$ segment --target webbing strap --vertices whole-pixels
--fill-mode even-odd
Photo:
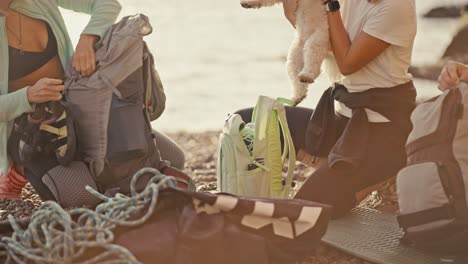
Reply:
[[[288,169],[286,177],[286,184],[282,194],[283,198],[288,198],[291,194],[291,186],[293,178],[296,160],[296,154],[294,144],[290,132],[286,116],[285,107],[280,107],[282,108],[276,110],[278,115],[278,119],[282,130],[284,142],[284,149],[282,157],[282,163],[284,164],[287,158],[289,158],[288,163]]]
[[[62,137],[64,138],[60,138],[60,139],[50,143],[46,146],[46,149],[50,151],[54,151],[57,150],[63,146],[67,147],[67,141],[68,143],[67,137]]]
[[[151,123],[150,116],[148,109],[154,107],[152,104],[151,100],[152,96],[152,90],[151,65],[152,59],[148,51],[148,48],[145,42],[144,45],[144,61],[146,61],[146,68],[144,71],[145,76],[144,76],[146,84],[145,85],[145,99],[144,97],[145,103],[145,115],[147,119],[148,123]]]
[[[452,219],[456,217],[455,210],[452,205],[448,204],[440,207],[428,209],[423,211],[416,212],[414,213],[401,215],[397,216],[397,220],[401,228],[406,229],[412,227],[430,223],[435,221],[446,220]]]
[[[50,133],[58,135],[59,137],[63,137],[67,136],[67,128],[68,127],[64,126],[60,128],[57,128],[50,125],[41,124],[40,129],[41,130],[46,131]]]

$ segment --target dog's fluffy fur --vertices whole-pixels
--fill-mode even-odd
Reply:
[[[327,54],[330,44],[329,39],[328,22],[324,5],[321,0],[298,0],[298,6],[296,14],[296,35],[290,48],[287,62],[288,74],[292,83],[293,91],[293,101],[298,104],[306,97],[308,84],[313,83],[320,74],[321,69],[321,65]],[[260,8],[274,5],[283,2],[280,0],[241,0],[241,5],[245,8]]]

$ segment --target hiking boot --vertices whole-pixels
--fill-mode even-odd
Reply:
[[[9,167],[8,174],[0,176],[0,199],[17,200],[21,199],[21,193],[24,186],[28,183],[27,179],[16,171],[13,163],[11,163]]]

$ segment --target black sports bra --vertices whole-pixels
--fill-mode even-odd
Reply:
[[[46,23],[47,30],[48,34],[48,39],[47,46],[44,51],[38,52],[22,51],[13,47],[9,47],[9,80],[17,80],[35,71],[43,66],[58,54],[57,46],[57,42],[55,37],[49,24]]]

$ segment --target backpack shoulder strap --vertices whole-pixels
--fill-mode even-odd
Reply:
[[[275,116],[282,130],[284,142],[282,147],[283,151],[281,154],[281,165],[283,166],[288,158],[288,170],[286,178],[286,184],[280,194],[281,198],[288,198],[291,194],[291,185],[295,168],[296,156],[294,146],[287,121],[284,104],[289,102],[282,100],[275,100],[264,96],[260,96],[255,109],[254,110],[252,118],[252,122],[255,122],[256,136],[254,147],[254,157],[257,157],[258,153],[257,151],[261,152],[264,147],[262,140],[263,140],[267,132],[268,122]],[[259,163],[257,166],[261,167]],[[267,170],[270,168],[264,168]]]
[[[278,115],[278,119],[282,130],[284,142],[284,148],[282,156],[283,165],[288,157],[288,169],[286,177],[286,183],[282,194],[283,198],[289,198],[291,195],[291,186],[295,167],[296,159],[296,154],[294,145],[287,121],[285,109],[283,105],[278,109],[276,109]]]
[[[154,121],[161,115],[165,108],[165,104],[166,98],[164,92],[164,88],[162,82],[158,73],[154,66],[154,58],[149,49],[146,43],[147,42],[143,42],[144,63],[144,68],[143,72],[144,76],[145,86],[144,100],[147,117],[149,121]]]

